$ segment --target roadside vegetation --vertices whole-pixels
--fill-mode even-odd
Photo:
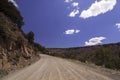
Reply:
[[[14,22],[12,23],[15,23],[19,28],[23,27],[21,26],[24,25],[23,17],[21,15],[19,11],[13,4],[13,3],[7,1],[9,0],[0,0],[0,12],[2,12]]]
[[[58,48],[46,49],[48,50],[47,54],[54,56],[56,56],[66,58],[78,60],[82,62],[94,63],[95,64],[99,66],[101,66],[112,69],[119,70],[120,70],[120,43],[115,43],[117,44],[108,44],[96,46],[83,47],[71,48]]]

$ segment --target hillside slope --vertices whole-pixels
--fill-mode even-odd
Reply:
[[[48,51],[47,55],[48,54],[51,55],[65,58],[74,59],[84,62],[89,63],[87,62],[92,63],[93,63],[97,65],[106,67],[108,68],[120,70],[120,43],[116,43],[114,44],[108,44],[96,46],[81,47],[71,48],[51,48],[47,49]]]
[[[7,17],[4,13],[0,12],[0,76],[1,76],[14,69],[23,67],[30,64],[35,61],[39,58],[37,54],[36,53],[33,48],[28,41],[23,32],[15,23],[11,21],[11,19]]]

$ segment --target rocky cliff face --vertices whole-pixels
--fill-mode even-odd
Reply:
[[[16,24],[11,21],[8,17],[1,12],[0,13],[0,70],[6,70],[8,71],[16,68],[20,68],[30,64],[39,58],[38,56],[31,45],[30,45],[28,41],[21,29],[18,28]]]

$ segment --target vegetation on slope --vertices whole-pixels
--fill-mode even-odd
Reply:
[[[107,68],[120,70],[120,43],[115,43],[117,44],[110,44],[95,46],[84,47],[70,48],[58,48],[48,49],[48,53],[47,54],[60,57],[74,59],[84,62],[88,62],[93,63],[97,65],[106,67]]]
[[[29,65],[39,59],[39,54],[37,54],[38,51],[42,52],[44,48],[45,47],[43,47],[37,43],[34,42],[34,34],[31,30],[28,34],[25,34],[21,28],[23,24],[24,24],[23,19],[19,11],[12,3],[8,2],[8,0],[0,0],[0,77],[4,77],[3,76],[8,74],[11,70],[15,70],[19,68],[25,67],[25,66]]]
[[[33,46],[35,51],[38,52],[46,53],[47,51],[45,47],[36,42],[34,42],[34,32],[30,31],[29,33],[25,35],[28,40],[29,43]]]
[[[24,23],[23,20],[23,18],[20,13],[18,9],[17,11],[17,9],[13,4],[13,3],[7,1],[9,0],[0,0],[0,12],[2,12],[14,22],[12,23],[15,23],[20,29]]]

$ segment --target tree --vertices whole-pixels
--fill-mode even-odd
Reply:
[[[27,37],[28,41],[32,44],[34,41],[34,34],[31,30],[27,35]]]
[[[13,4],[13,3],[7,1],[9,0],[0,0],[0,12],[2,12],[8,17],[20,28],[23,26],[21,25],[24,25],[23,17],[21,15],[19,11]]]

